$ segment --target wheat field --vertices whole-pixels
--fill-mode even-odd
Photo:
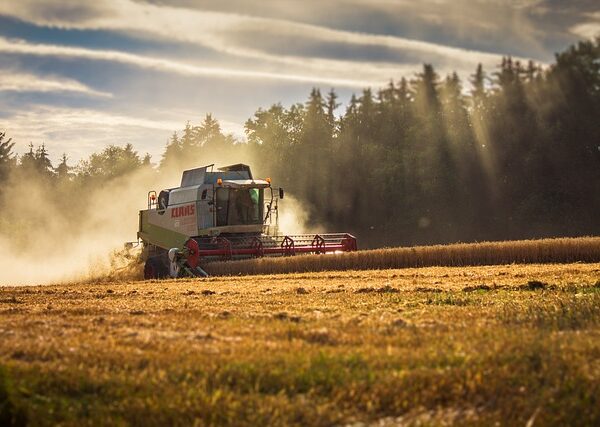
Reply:
[[[232,425],[390,426],[395,425],[599,425],[600,413],[600,263],[577,263],[455,267],[438,267],[266,275],[140,282],[134,281],[0,288],[0,424],[5,425]]]
[[[371,270],[380,269],[434,266],[457,266],[498,265],[516,263],[551,263],[600,262],[600,237],[583,237],[495,242],[467,243],[444,245],[405,247],[368,250],[330,255],[310,255],[290,257],[268,258],[221,262],[206,263],[205,270],[212,275],[278,274],[317,271]]]

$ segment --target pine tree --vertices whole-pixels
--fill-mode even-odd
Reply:
[[[148,153],[146,153],[143,158],[142,161],[142,166],[146,167],[150,167],[152,166],[151,159],[152,156]]]
[[[413,102],[412,95],[407,80],[403,77],[400,81],[399,85],[396,88],[396,93],[395,97],[396,101],[395,114],[397,122],[397,131],[403,139],[406,139],[413,121],[412,114],[413,116]]]
[[[72,175],[71,170],[74,168],[67,164],[68,157],[67,157],[66,153],[63,153],[61,160],[59,164],[55,169],[55,172],[59,180],[62,181],[71,179]]]
[[[402,77],[399,84],[396,88],[396,93],[395,98],[398,100],[399,104],[406,104],[410,102],[411,100],[411,94],[408,86],[408,82],[405,77]]]
[[[480,110],[483,108],[486,97],[486,91],[485,82],[487,77],[484,71],[481,63],[479,63],[474,74],[470,76],[470,81],[472,88],[470,92],[472,100],[474,110]]]
[[[15,157],[12,151],[15,144],[12,142],[12,138],[5,139],[7,134],[4,132],[0,132],[0,182],[6,179],[10,171],[14,166],[16,162]]]
[[[29,146],[29,151],[22,155],[19,160],[19,164],[20,168],[29,171],[36,171],[36,157],[34,151],[34,145],[30,142]]]
[[[333,88],[327,93],[326,103],[327,113],[326,111],[328,125],[329,125],[331,129],[331,133],[332,137],[336,135],[338,131],[338,125],[337,121],[335,117],[335,111],[341,104],[336,102],[338,96]]]
[[[172,165],[179,163],[181,158],[182,148],[181,140],[180,142],[177,132],[174,132],[171,137],[167,142],[166,146],[161,158],[160,165],[160,169],[163,170]]]
[[[300,147],[309,158],[315,159],[327,151],[332,137],[330,132],[329,121],[325,111],[327,107],[319,89],[313,88],[306,104],[306,112],[304,117],[302,131],[300,141]]]
[[[363,90],[362,96],[358,99],[358,116],[361,124],[360,128],[361,130],[360,135],[364,137],[371,136],[376,132],[375,125],[377,110],[371,89],[369,88]]]
[[[218,139],[222,136],[221,129],[219,122],[214,118],[213,118],[212,114],[208,113],[200,126],[193,127],[193,134],[196,146],[203,146],[206,142],[210,141],[214,141]]]
[[[417,78],[412,83],[415,96],[415,105],[418,111],[422,115],[427,115],[434,116],[438,114],[440,105],[438,93],[439,77],[431,64],[424,64],[422,73],[417,73]]]
[[[527,68],[525,72],[526,77],[525,80],[529,83],[531,83],[535,81],[539,82],[541,78],[542,74],[541,72],[541,68],[535,64],[532,60],[529,60],[528,63]]]
[[[44,143],[42,145],[37,148],[34,156],[35,158],[36,170],[46,176],[54,176],[54,169],[53,167]]]
[[[188,121],[183,131],[183,133],[180,139],[180,146],[181,148],[180,157],[177,159],[178,163],[182,163],[182,166],[186,167],[189,165],[190,159],[197,157],[199,147],[193,127],[189,121]]]

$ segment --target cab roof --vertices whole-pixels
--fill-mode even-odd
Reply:
[[[185,187],[206,184],[214,184],[219,179],[231,181],[240,180],[252,180],[252,174],[249,166],[244,164],[237,164],[221,167],[216,171],[212,171],[214,164],[184,171],[182,175],[181,187]]]

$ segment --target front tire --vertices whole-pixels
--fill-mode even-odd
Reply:
[[[144,268],[144,280],[163,279],[169,277],[169,271],[167,267],[161,259],[158,256],[147,258]]]

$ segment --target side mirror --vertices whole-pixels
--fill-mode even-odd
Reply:
[[[282,199],[284,198],[284,190],[283,188],[279,188],[279,198]]]

